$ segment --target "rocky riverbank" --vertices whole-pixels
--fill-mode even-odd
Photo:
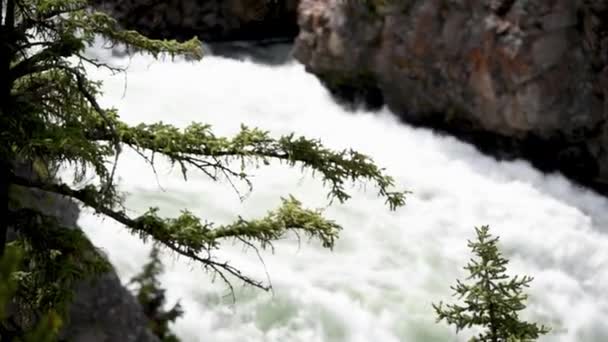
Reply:
[[[439,0],[385,1],[383,5],[369,5],[373,1],[301,0],[298,20],[300,32],[295,44],[295,56],[337,96],[348,101],[361,100],[372,106],[386,105],[406,122],[424,125],[442,130],[474,143],[483,150],[502,157],[525,157],[544,170],[559,170],[581,182],[608,194],[608,128],[605,121],[608,110],[608,1],[549,0],[540,2],[510,0],[498,1],[449,1]]]

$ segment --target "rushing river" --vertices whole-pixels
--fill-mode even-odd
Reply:
[[[339,149],[351,147],[370,155],[394,177],[400,187],[413,191],[405,207],[395,212],[389,211],[372,187],[354,186],[352,201],[327,207],[325,214],[345,227],[333,252],[289,236],[275,245],[275,254],[264,253],[265,269],[253,251],[228,242],[217,256],[234,263],[249,274],[265,280],[267,270],[274,289],[273,294],[238,286],[236,302],[232,302],[225,285],[199,269],[197,265],[166,254],[167,270],[162,279],[171,301],[180,300],[186,313],[173,327],[183,341],[232,342],[260,341],[295,342],[387,342],[466,341],[467,334],[456,335],[452,328],[436,321],[430,303],[452,299],[449,286],[466,275],[462,267],[471,256],[465,242],[474,236],[474,225],[490,224],[493,233],[501,237],[501,248],[511,260],[510,273],[534,275],[526,317],[553,326],[553,332],[540,341],[608,342],[608,200],[575,186],[559,175],[544,175],[523,162],[497,162],[480,154],[471,146],[424,129],[416,129],[400,123],[387,112],[347,112],[336,105],[318,81],[296,62],[274,67],[210,56],[198,63],[161,61],[138,55],[131,58],[111,58],[113,62],[130,65],[127,76],[92,70],[92,76],[105,82],[103,104],[119,108],[122,118],[129,123],[164,121],[183,127],[194,120],[212,124],[218,134],[234,134],[242,123],[267,129],[277,136],[291,132],[321,139],[326,145]],[[117,171],[130,208],[139,213],[149,206],[159,206],[165,215],[176,215],[183,207],[220,224],[232,221],[238,215],[254,218],[279,205],[281,196],[293,194],[309,207],[326,207],[326,189],[310,175],[275,164],[254,171],[254,191],[243,203],[227,182],[218,184],[194,172],[186,183],[178,172],[160,166],[158,180],[145,162],[132,153],[124,153]],[[79,221],[96,244],[105,250],[125,283],[145,264],[150,247],[112,221],[84,213]]]

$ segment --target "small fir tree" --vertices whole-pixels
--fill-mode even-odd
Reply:
[[[476,228],[477,240],[468,244],[476,258],[471,260],[464,268],[470,273],[469,280],[474,280],[473,284],[465,284],[458,280],[456,286],[451,287],[459,298],[464,300],[464,305],[449,304],[445,306],[441,301],[439,305],[433,304],[439,321],[445,320],[448,324],[455,325],[458,331],[475,326],[482,328],[482,332],[469,341],[474,342],[524,342],[535,341],[539,336],[549,332],[549,328],[520,320],[518,312],[526,308],[527,295],[523,293],[523,289],[528,287],[533,278],[528,276],[516,276],[512,278],[505,274],[508,260],[503,257],[497,247],[498,237],[492,237],[487,226]]]
[[[136,295],[139,302],[142,306],[143,310],[149,321],[150,330],[159,338],[161,342],[180,342],[179,338],[170,331],[169,324],[173,322],[183,314],[181,306],[178,302],[169,310],[165,309],[166,300],[165,291],[162,287],[158,278],[163,273],[164,269],[159,253],[159,248],[155,245],[150,254],[150,261],[144,266],[143,271],[131,279],[131,284],[135,284],[136,288]]]

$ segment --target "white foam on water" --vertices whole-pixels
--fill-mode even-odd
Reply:
[[[171,300],[181,299],[186,314],[173,326],[183,341],[292,341],[296,342],[335,341],[370,342],[467,341],[468,334],[456,335],[452,327],[436,323],[431,303],[452,300],[450,286],[467,275],[462,268],[470,256],[466,241],[474,236],[473,226],[491,224],[493,234],[500,235],[503,252],[511,259],[510,273],[534,275],[525,317],[551,325],[555,330],[540,341],[608,342],[608,200],[577,187],[559,175],[544,175],[523,162],[497,162],[455,139],[401,124],[387,112],[346,112],[334,103],[320,83],[298,63],[273,67],[209,56],[198,63],[159,61],[140,55],[112,61],[131,64],[126,78],[91,69],[91,76],[104,81],[104,104],[119,108],[122,118],[129,123],[164,121],[182,127],[194,121],[211,123],[218,134],[236,133],[241,123],[268,129],[275,136],[293,132],[322,140],[327,145],[338,149],[352,147],[372,156],[394,176],[399,186],[413,191],[405,208],[391,213],[372,187],[354,187],[352,201],[327,208],[326,215],[345,227],[334,251],[323,250],[316,242],[299,244],[294,237],[277,242],[275,254],[263,253],[274,289],[273,294],[237,286],[237,303],[231,303],[226,287],[193,264],[166,254],[167,271],[162,279]],[[256,217],[277,206],[281,196],[292,194],[311,207],[327,207],[326,192],[319,181],[277,164],[254,171],[254,192],[242,204],[227,183],[217,184],[194,172],[186,183],[178,172],[160,167],[158,183],[151,169],[135,154],[124,153],[118,169],[121,189],[128,193],[127,204],[137,213],[150,206],[160,206],[162,214],[175,215],[184,207],[210,220],[225,224],[239,216]],[[125,283],[146,262],[149,247],[111,220],[84,214],[79,221],[96,244],[105,250]],[[266,272],[254,252],[228,242],[217,254],[262,280]]]

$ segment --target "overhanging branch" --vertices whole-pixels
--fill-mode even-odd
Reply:
[[[240,133],[231,139],[213,136],[208,127],[194,124],[182,130],[161,123],[131,127],[120,122],[117,126],[121,142],[133,148],[148,151],[168,157],[172,162],[185,163],[200,169],[201,164],[208,167],[224,165],[204,163],[205,157],[215,161],[221,158],[268,162],[268,158],[285,162],[291,166],[298,164],[322,175],[322,181],[330,186],[328,197],[343,202],[351,197],[344,188],[347,181],[371,181],[379,190],[379,195],[385,198],[390,208],[394,209],[405,204],[406,191],[396,192],[390,190],[394,182],[392,178],[384,175],[384,170],[377,167],[369,157],[351,150],[333,151],[326,148],[318,141],[290,135],[275,139],[271,138],[266,132],[243,127]],[[99,141],[109,141],[116,136],[102,127],[98,127],[84,133],[89,139]]]
[[[28,58],[21,61],[11,68],[9,72],[9,80],[14,81],[22,77],[35,73],[42,72],[57,66],[55,63],[49,63],[49,61],[59,61],[61,56],[58,52],[64,45],[64,41],[58,41],[50,44],[44,49]]]
[[[90,188],[85,188],[80,190],[76,190],[64,184],[56,184],[27,179],[13,175],[11,179],[12,184],[28,188],[32,188],[78,200],[87,206],[102,214],[111,218],[143,236],[150,236],[163,245],[178,254],[199,262],[207,269],[210,269],[217,273],[226,283],[233,293],[233,287],[226,275],[229,274],[249,285],[268,291],[270,287],[252,278],[245,275],[239,270],[226,262],[220,262],[213,260],[210,254],[206,257],[199,256],[200,249],[178,244],[170,239],[168,236],[155,236],[153,227],[146,227],[146,225],[150,225],[151,221],[142,219],[132,219],[123,213],[108,208],[96,201],[98,192]],[[211,247],[205,247],[204,249],[209,253]]]
[[[83,4],[78,6],[74,6],[70,8],[57,8],[46,12],[36,11],[37,17],[28,16],[24,18],[22,22],[18,25],[17,29],[21,32],[25,32],[33,27],[38,26],[52,18],[69,13],[72,13],[78,11],[86,10],[87,6]]]

